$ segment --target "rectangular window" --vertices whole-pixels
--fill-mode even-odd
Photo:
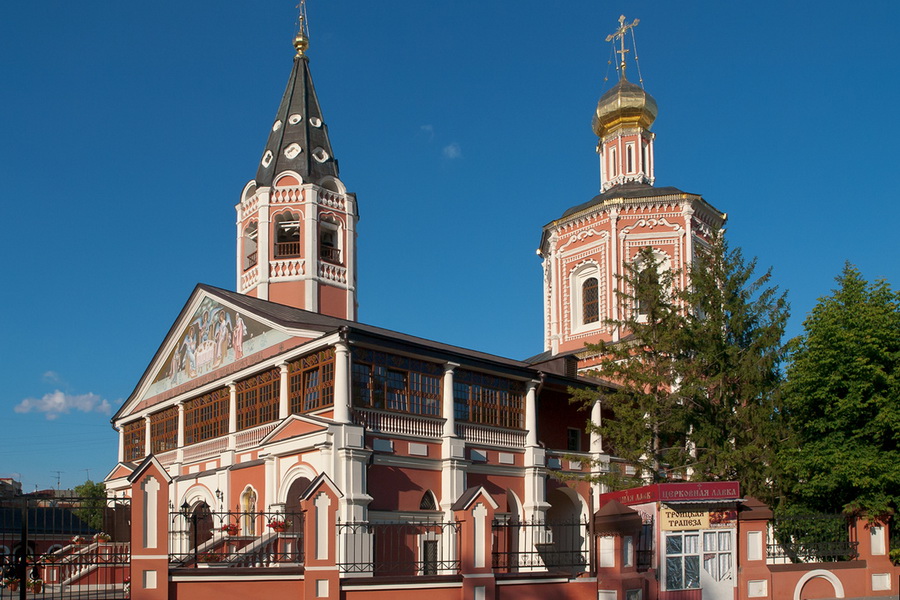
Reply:
[[[414,359],[361,348],[353,348],[352,393],[354,406],[437,417],[441,416],[441,397],[443,369],[440,365]]]
[[[665,544],[666,590],[698,589],[700,584],[700,565],[699,534],[695,532],[677,533],[667,533]]]
[[[197,443],[228,434],[230,392],[227,387],[223,387],[188,401],[184,404],[185,434],[185,445]]]
[[[145,423],[144,419],[140,419],[123,425],[122,429],[124,438],[124,461],[134,462],[143,459],[145,455]]]
[[[454,374],[454,410],[457,420],[514,429],[524,429],[524,413],[525,383],[461,369],[457,369]]]
[[[574,428],[567,428],[567,451],[581,451],[581,430]]]
[[[276,420],[278,415],[280,380],[280,369],[276,368],[241,381],[236,384],[237,424],[237,431],[248,429]]]
[[[178,410],[177,406],[173,406],[162,411],[150,415],[151,447],[152,453],[156,454],[177,448],[178,418]]]
[[[635,148],[634,144],[628,144],[626,147],[627,173],[634,173],[634,154]]]
[[[334,348],[328,348],[316,353],[305,356],[288,364],[289,390],[289,409],[291,414],[302,414],[333,406],[334,400],[334,365],[335,355]]]

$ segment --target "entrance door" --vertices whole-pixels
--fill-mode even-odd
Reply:
[[[734,530],[729,529],[725,530],[707,530],[702,532],[702,567],[700,575],[700,580],[703,600],[733,600],[734,594]]]

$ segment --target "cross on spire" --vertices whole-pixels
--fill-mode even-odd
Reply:
[[[294,46],[297,51],[297,56],[302,56],[305,52],[309,45],[308,25],[306,11],[306,0],[300,0],[296,6],[298,10],[298,30],[294,40]]]
[[[620,43],[620,50],[615,51],[621,55],[620,65],[621,69],[621,79],[625,81],[626,61],[626,53],[630,51],[625,48],[625,35],[628,30],[636,27],[639,23],[639,19],[635,19],[632,23],[625,23],[626,17],[620,14],[619,20],[619,28],[613,33],[606,37],[606,42],[613,42],[617,39]]]

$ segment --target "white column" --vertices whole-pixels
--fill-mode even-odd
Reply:
[[[685,238],[684,243],[685,247],[683,264],[678,267],[682,269],[682,278],[684,283],[688,283],[689,272],[693,264],[693,246],[692,223],[692,218],[694,211],[692,206],[689,204],[682,208],[682,214],[684,217],[684,224]]]
[[[550,236],[549,245],[550,250],[549,254],[551,261],[550,286],[551,290],[550,339],[550,349],[554,355],[558,353],[560,343],[562,335],[560,324],[561,306],[564,291],[561,285],[560,270],[562,266],[557,247],[558,235],[556,231],[553,231]]]
[[[349,364],[350,358],[349,347],[345,341],[339,341],[335,346],[334,403],[334,421],[340,423],[350,423],[350,368]]]
[[[305,274],[306,278],[304,282],[305,298],[305,309],[314,312],[318,312],[319,253],[318,206],[318,196],[314,185],[303,185],[304,239]]]
[[[442,415],[445,420],[443,432],[443,437],[452,437],[456,436],[455,425],[454,398],[454,369],[460,365],[454,363],[446,363],[444,366],[444,374],[442,382]]]
[[[185,444],[185,411],[184,402],[177,402],[177,410],[178,414],[177,421],[177,446],[180,450]]]
[[[441,471],[441,486],[440,507],[444,512],[447,519],[452,521],[453,515],[451,508],[454,503],[465,490],[466,472],[465,453],[465,440],[456,437],[454,403],[454,370],[460,365],[448,362],[444,366],[444,376],[442,382],[442,415],[445,419],[441,449],[442,466]]]
[[[606,294],[610,318],[614,320],[618,318],[618,302],[615,290],[618,284],[617,275],[619,271],[618,244],[618,239],[617,224],[619,213],[616,208],[612,208],[609,213],[610,231],[610,257],[608,265],[607,287]],[[613,341],[617,341],[618,337],[618,329],[613,329]]]
[[[149,456],[152,452],[151,435],[151,426],[150,415],[144,416],[145,424],[145,456]]]
[[[527,431],[526,436],[526,447],[534,447],[538,446],[538,437],[537,428],[538,424],[537,411],[537,386],[539,382],[533,380],[528,383],[525,400],[525,426]]]
[[[117,427],[118,437],[118,462],[124,462],[125,454],[125,441],[124,428],[120,426]]]
[[[257,297],[261,299],[268,300],[269,284],[269,262],[272,254],[270,247],[272,240],[269,232],[270,214],[269,205],[271,198],[271,188],[267,188],[266,190],[259,193],[258,210],[257,214],[258,218],[257,243],[257,265],[259,276],[258,275]]]
[[[289,368],[287,363],[284,362],[278,365],[280,370],[279,404],[279,419],[285,419],[290,415],[289,396]]]

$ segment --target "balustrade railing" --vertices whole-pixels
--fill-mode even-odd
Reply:
[[[188,446],[184,448],[184,462],[187,463],[219,455],[227,449],[228,445],[228,437],[224,436]]]
[[[269,423],[250,429],[235,433],[235,449],[240,450],[255,446],[267,435],[276,428],[280,421]]]
[[[481,445],[510,448],[523,448],[525,444],[526,432],[521,430],[504,429],[492,426],[486,426],[462,422],[456,422],[456,429],[457,435],[469,443]]]
[[[190,511],[170,511],[169,562],[181,567],[265,567],[303,564],[304,514],[299,512],[284,513],[278,512],[247,512],[237,511],[215,512],[207,510],[202,505]]]
[[[359,408],[354,408],[353,417],[354,422],[367,428],[372,432],[390,434],[402,435],[420,438],[440,439],[442,434],[444,420],[405,413],[400,413]]]
[[[297,241],[293,241],[291,242],[276,242],[275,247],[275,258],[294,257],[301,255],[301,242]]]
[[[322,260],[333,263],[337,264],[341,264],[341,254],[340,249],[332,246],[320,245],[320,255]]]

